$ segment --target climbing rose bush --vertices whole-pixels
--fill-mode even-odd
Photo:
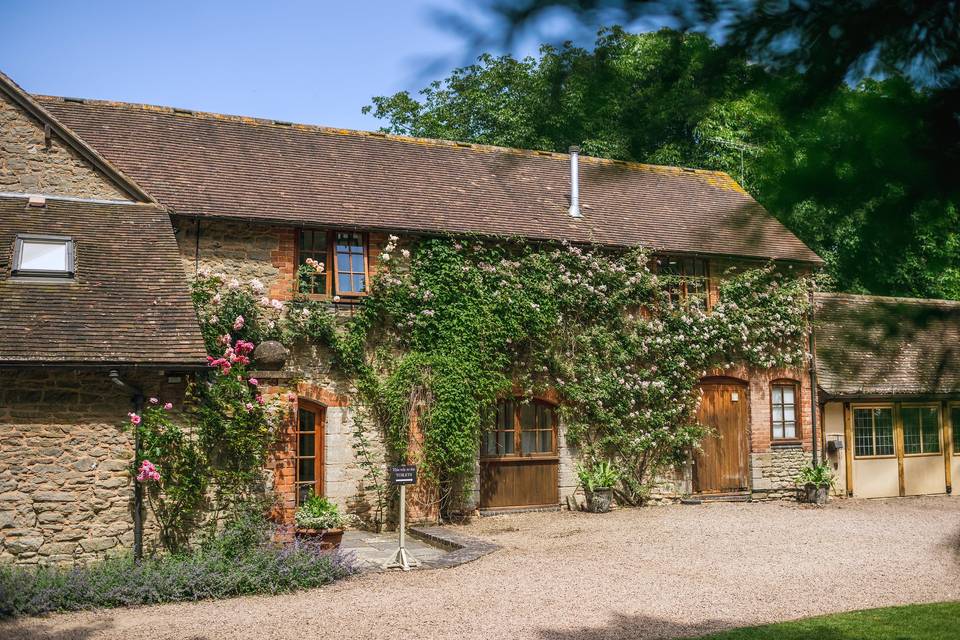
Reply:
[[[239,314],[246,322],[236,337],[253,340],[271,337],[290,345],[301,339],[330,347],[334,364],[357,384],[355,406],[369,414],[397,459],[406,455],[412,411],[423,434],[420,463],[425,476],[441,487],[438,494],[448,508],[470,486],[482,433],[492,422],[496,399],[519,391],[526,396],[556,390],[568,440],[585,459],[611,460],[620,471],[619,499],[636,504],[645,500],[654,479],[696,447],[706,431],[696,420],[699,379],[707,373],[743,366],[764,369],[804,365],[808,280],[773,264],[724,274],[719,287],[719,302],[709,311],[694,303],[670,298],[677,279],[651,270],[652,256],[640,249],[615,251],[594,247],[439,238],[423,239],[399,249],[399,238],[392,235],[380,255],[378,270],[358,311],[339,323],[327,303],[302,298],[280,307],[258,297],[251,284],[226,282],[218,276],[199,277],[194,288],[209,347]],[[303,266],[300,275],[304,278],[322,274],[315,264]]]

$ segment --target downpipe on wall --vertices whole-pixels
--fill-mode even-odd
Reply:
[[[143,554],[143,492],[142,483],[134,479],[134,560],[138,563],[142,560]],[[144,398],[142,391],[138,388],[124,381],[117,370],[110,370],[108,375],[111,381],[130,394],[134,409],[134,413],[138,415],[142,414]],[[134,428],[134,470],[139,466],[141,455],[141,441],[139,428]]]

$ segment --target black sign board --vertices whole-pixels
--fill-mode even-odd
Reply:
[[[416,465],[405,465],[403,466],[391,467],[391,482],[395,485],[415,485],[417,480]]]

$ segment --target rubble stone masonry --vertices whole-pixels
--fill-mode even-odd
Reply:
[[[120,190],[105,176],[100,173],[70,147],[54,136],[47,147],[42,125],[25,112],[0,97],[0,192],[34,193],[100,199],[129,200],[129,196]]]
[[[132,404],[129,394],[109,380],[105,371],[17,370],[0,370],[0,490],[0,563],[34,564],[67,563],[76,560],[87,560],[132,547],[133,535],[132,482],[130,467],[133,457],[132,434],[123,428]],[[129,382],[143,386],[145,393],[178,403],[183,395],[182,385],[168,385],[157,371],[130,376]]]

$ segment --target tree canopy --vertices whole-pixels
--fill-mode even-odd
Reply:
[[[720,46],[704,34],[665,29],[641,34],[602,28],[592,50],[568,44],[542,47],[539,56],[521,59],[484,54],[472,65],[454,70],[447,78],[430,83],[415,97],[406,92],[375,97],[366,109],[386,122],[383,130],[394,133],[554,151],[579,143],[587,154],[618,159],[728,171],[777,218],[827,260],[827,270],[836,289],[881,294],[960,298],[960,191],[935,163],[942,109],[934,90],[896,73],[882,80],[865,79],[854,85],[839,83],[811,98],[810,78],[798,70],[753,63],[748,49],[735,43]]]

